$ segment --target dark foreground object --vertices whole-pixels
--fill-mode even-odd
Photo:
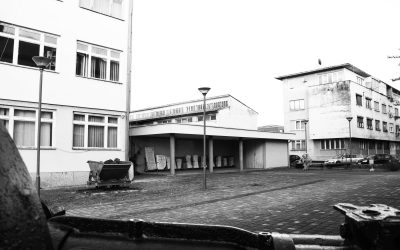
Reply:
[[[374,205],[366,207],[359,207],[349,204],[339,204],[334,207],[347,216],[345,222],[342,227],[340,236],[308,235],[293,235],[263,232],[256,233],[233,227],[224,226],[147,222],[137,220],[131,220],[127,221],[63,216],[61,210],[47,209],[46,204],[41,204],[31,179],[16,147],[1,123],[0,125],[0,249],[109,249],[251,249],[284,250],[307,249],[378,249],[389,250],[400,249],[400,211],[384,205]]]

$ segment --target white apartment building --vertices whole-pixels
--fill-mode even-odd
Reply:
[[[175,170],[185,171],[189,169],[201,167],[203,151],[203,99],[188,101],[139,110],[132,112],[130,118],[131,157],[135,164],[135,169],[140,172],[155,170],[165,170],[175,175]],[[210,172],[223,167],[235,169],[239,171],[247,169],[262,169],[288,166],[288,151],[287,142],[293,136],[289,134],[257,131],[257,119],[258,113],[231,95],[224,95],[213,97],[208,97],[206,104],[207,145],[206,162]],[[156,167],[150,163],[162,158],[166,158],[169,164]],[[150,158],[148,152],[153,153]]]
[[[368,155],[380,153],[399,154],[399,132],[400,118],[398,108],[400,97],[400,91],[354,66],[349,63],[330,67],[320,68],[314,70],[281,76],[276,78],[282,81],[284,88],[284,123],[285,131],[295,133],[295,138],[289,143],[290,154],[301,155],[305,153],[306,148],[313,160],[323,160],[350,152],[350,132],[352,137],[351,150],[352,154]],[[348,117],[352,118],[349,125]]]
[[[39,71],[32,60],[32,56],[43,56],[52,57],[54,61],[43,73],[43,83],[41,141],[41,178],[42,186],[85,184],[88,177],[88,160],[102,161],[117,158],[123,159],[125,150],[125,124],[124,120],[127,58],[128,10],[128,0],[91,0],[69,1],[45,0],[38,1],[22,0],[4,0],[0,9],[0,73],[1,77],[0,104],[0,124],[6,127],[17,146],[29,172],[34,176],[36,171],[36,147],[37,111],[39,91]]]

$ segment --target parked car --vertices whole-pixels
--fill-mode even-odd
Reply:
[[[351,163],[355,163],[359,164],[365,159],[363,156],[359,155],[349,155],[345,154],[347,155],[342,155],[342,156],[329,159],[324,162],[326,164],[336,164]]]
[[[296,155],[290,155],[289,158],[290,163],[290,167],[302,167],[301,158],[300,156]]]
[[[371,155],[363,159],[361,163],[364,164],[369,164],[369,161],[372,159],[374,164],[383,164],[393,162],[399,162],[399,160],[393,156],[388,154],[377,154],[375,155]]]

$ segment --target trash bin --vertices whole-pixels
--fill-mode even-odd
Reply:
[[[96,187],[105,186],[128,186],[131,182],[129,175],[129,169],[133,164],[129,161],[121,161],[118,163],[107,163],[95,161],[88,161],[89,166],[90,170],[89,177],[87,185],[95,185]]]

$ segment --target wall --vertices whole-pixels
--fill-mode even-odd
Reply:
[[[207,120],[207,126],[223,127],[228,128],[236,128],[253,130],[257,130],[257,118],[258,114],[253,110],[242,103],[236,99],[229,95],[227,95],[220,97],[212,97],[207,100],[207,104],[224,101],[228,101],[228,107],[223,108],[219,110],[216,115],[216,120]],[[198,111],[190,113],[186,111],[186,108],[190,106],[196,106],[203,105],[203,101],[197,100],[198,101],[187,102],[173,105],[169,105],[161,107],[148,109],[140,111],[135,111],[131,116],[131,122],[133,118],[137,119],[137,117],[148,114],[152,112],[163,111],[169,111],[172,109],[177,109],[182,108],[184,112],[176,115],[183,115],[183,117],[193,117],[193,121],[188,124],[203,125],[203,121],[198,121],[197,117],[204,115]],[[172,123],[176,122],[175,119],[171,119],[171,115],[167,116],[159,117],[161,119],[170,119]]]
[[[262,140],[244,140],[243,150],[244,164],[244,168],[247,169],[261,169],[265,168],[265,164],[264,161],[265,153],[264,155],[265,150],[264,141]]]
[[[287,142],[285,141],[267,141],[269,140],[265,141],[265,149],[266,153],[265,158],[266,162],[265,164],[265,168],[286,167],[288,166],[287,144]]]
[[[9,23],[24,27],[54,34],[59,36],[57,44],[56,72],[45,72],[43,82],[43,102],[48,103],[70,105],[123,111],[125,107],[126,57],[127,43],[127,21],[121,20],[93,12],[79,7],[79,1],[66,1],[44,0],[40,1],[18,0],[6,0],[0,10],[0,20]],[[99,80],[87,79],[75,76],[77,40],[91,43],[122,51],[120,65],[120,83]],[[29,67],[0,63],[0,72],[3,86],[0,92],[0,99],[22,100],[36,102],[38,98],[39,70]],[[65,20],[70,20],[66,26]]]
[[[352,83],[351,87],[352,105],[352,114],[353,118],[352,125],[352,136],[359,138],[382,140],[386,140],[395,141],[399,139],[395,134],[395,131],[391,132],[383,132],[382,128],[382,123],[383,121],[387,122],[389,130],[389,123],[393,123],[395,129],[395,125],[400,125],[400,121],[394,119],[394,103],[389,100],[386,96],[356,83]],[[385,115],[382,111],[382,104],[385,104],[387,107],[387,112],[389,109],[389,105],[392,106],[392,110],[393,116],[391,117],[389,116],[389,112]],[[360,116],[364,118],[364,128],[357,128],[357,116]],[[365,97],[372,98],[372,109],[366,108],[365,103]],[[366,117],[373,119],[373,130],[367,129]],[[356,94],[362,95],[362,106],[356,105]],[[375,126],[375,120],[380,120],[381,131],[376,131]],[[374,101],[379,101],[379,112],[374,110]]]
[[[253,130],[257,130],[257,118],[258,114],[253,110],[245,105],[234,98],[230,96],[229,101],[229,109],[224,109],[218,112],[217,117],[217,122],[216,126],[230,128],[236,128]]]
[[[337,138],[349,137],[348,122],[345,117],[350,114],[350,90],[349,82],[345,81],[343,82],[339,82],[312,86],[308,89],[310,93],[309,98],[309,119],[310,121],[308,125],[309,131],[309,138],[312,139]]]
[[[43,105],[42,108],[54,111],[53,126],[52,137],[53,135],[53,147],[41,150],[41,172],[60,172],[83,171],[89,171],[87,160],[102,161],[117,158],[124,159],[124,136],[125,120],[121,118],[122,112],[100,110],[96,109],[79,108],[56,105]],[[73,111],[98,114],[118,116],[118,139],[117,137],[118,149],[81,150],[72,149],[73,131]],[[27,167],[29,172],[36,172],[36,148],[19,148],[19,151]],[[37,104],[22,102],[15,102],[0,100],[0,105],[6,105],[23,107],[28,108],[36,108]]]
[[[244,140],[244,169],[260,169],[280,167],[288,167],[287,143],[286,141],[270,140]]]

